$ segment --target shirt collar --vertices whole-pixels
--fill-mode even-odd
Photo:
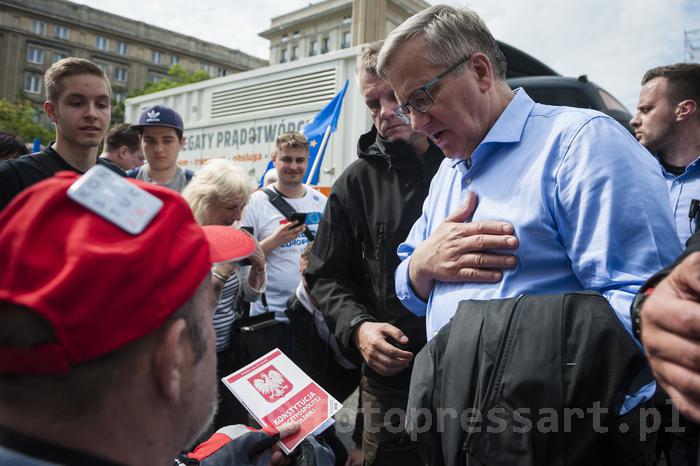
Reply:
[[[535,103],[527,94],[524,89],[518,87],[513,93],[513,97],[505,109],[491,128],[485,137],[477,147],[472,155],[479,153],[482,146],[491,143],[513,143],[520,142],[525,125],[535,104]],[[449,161],[450,166],[454,167],[458,164],[465,161],[460,159],[454,159]]]

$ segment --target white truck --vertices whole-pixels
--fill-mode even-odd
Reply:
[[[127,99],[125,107],[125,122],[136,122],[142,110],[154,104],[166,104],[176,109],[184,119],[186,143],[179,160],[180,165],[196,170],[208,159],[217,157],[229,159],[240,165],[254,178],[260,178],[268,164],[276,136],[285,131],[301,131],[307,122],[335,96],[347,79],[349,83],[336,132],[331,135],[321,166],[318,187],[326,192],[345,167],[355,160],[357,138],[371,127],[371,120],[353,76],[361,46],[291,62],[270,66],[160,92]],[[563,77],[533,57],[505,43],[498,42],[508,62],[507,79],[512,88],[523,86],[538,103],[594,108],[609,114],[625,125],[631,117],[625,108],[616,99],[583,76],[577,79]]]
[[[163,104],[170,106],[181,114],[184,121],[186,142],[178,161],[181,166],[196,170],[209,158],[223,158],[231,160],[243,167],[253,178],[260,178],[268,164],[277,134],[289,131],[299,131],[329,102],[349,79],[348,85],[336,131],[330,137],[320,169],[319,188],[328,189],[344,168],[356,158],[357,138],[371,127],[371,119],[357,88],[354,72],[361,47],[354,47],[288,63],[280,64],[213,79],[160,92],[127,99],[125,105],[125,121],[132,123],[136,122],[142,110],[152,105]]]

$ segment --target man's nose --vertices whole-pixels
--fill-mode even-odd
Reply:
[[[640,126],[641,121],[640,123],[639,115],[637,112],[630,121],[629,123],[630,125],[631,126],[635,128],[639,126]]]
[[[86,112],[85,117],[92,120],[97,119],[97,108],[95,104],[93,103],[89,103],[86,108]]]
[[[395,105],[392,103],[385,103],[381,105],[381,118],[388,121],[394,118],[396,114],[395,109]]]

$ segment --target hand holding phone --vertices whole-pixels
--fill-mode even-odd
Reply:
[[[289,218],[289,221],[294,222],[296,222],[298,226],[300,226],[306,224],[307,213],[293,212]]]

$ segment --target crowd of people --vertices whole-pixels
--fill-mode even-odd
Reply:
[[[631,132],[598,111],[536,104],[523,89],[510,89],[505,81],[507,62],[486,24],[470,9],[438,5],[415,14],[380,41],[365,46],[358,60],[356,83],[374,124],[357,142],[357,158],[335,181],[328,197],[304,183],[310,150],[304,133],[279,134],[271,158],[275,167],[260,189],[234,161],[211,158],[196,173],[177,165],[186,130],[179,112],[163,104],[144,109],[137,122],[109,129],[111,87],[102,69],[87,59],[68,57],[45,72],[46,114],[56,127],[55,141],[33,155],[15,136],[0,133],[0,212],[0,464],[230,464],[388,465],[577,464],[700,464],[700,231],[700,64],[680,63],[652,68],[644,76]],[[253,429],[245,408],[217,381],[275,348],[279,348],[338,399],[360,390],[353,449],[347,451],[332,427],[307,441],[304,454],[286,456],[273,444],[299,427]],[[72,201],[84,174],[99,197],[89,208]],[[135,234],[122,223],[142,225]]]

